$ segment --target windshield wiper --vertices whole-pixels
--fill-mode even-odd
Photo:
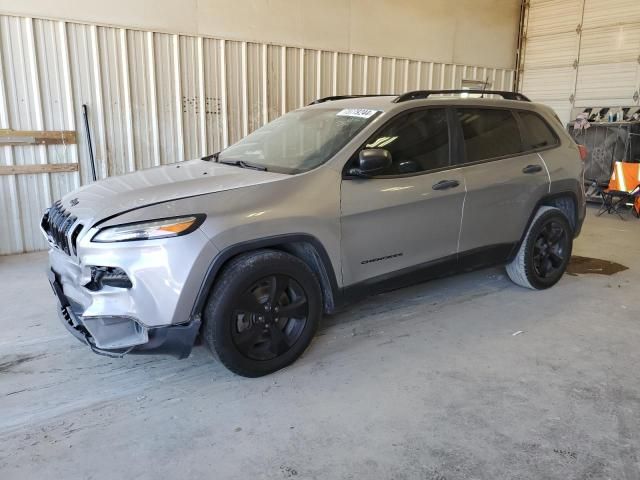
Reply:
[[[261,165],[257,164],[250,163],[242,160],[218,160],[218,163],[229,165],[237,166],[243,168],[252,169],[262,171],[267,171],[267,168]]]
[[[201,160],[205,161],[209,161],[214,160],[217,162],[218,161],[218,157],[220,153],[221,152],[218,152],[211,154],[201,157]]]

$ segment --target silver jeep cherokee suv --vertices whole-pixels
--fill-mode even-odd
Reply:
[[[181,358],[188,356],[198,335],[231,371],[244,376],[266,375],[293,362],[309,345],[321,317],[355,298],[459,271],[503,263],[514,283],[539,290],[555,285],[564,272],[585,214],[580,152],[553,112],[515,92],[418,91],[396,96],[329,97],[280,117],[218,154],[103,180],[70,193],[47,210],[40,225],[50,244],[48,276],[58,300],[60,317],[68,330],[97,353],[120,356],[129,353],[169,353]]]

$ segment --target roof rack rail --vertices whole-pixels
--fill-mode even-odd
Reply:
[[[329,101],[341,100],[345,99],[358,98],[368,97],[391,96],[395,96],[398,94],[363,94],[361,95],[346,95],[330,96],[317,99],[310,103],[309,105],[320,104]]]
[[[444,95],[449,94],[453,95],[466,93],[467,94],[498,95],[507,100],[523,101],[530,102],[530,99],[521,93],[508,91],[488,90],[476,89],[460,90],[454,89],[456,90],[418,90],[405,93],[397,97],[393,102],[398,103],[411,100],[421,99],[425,99],[432,95]]]

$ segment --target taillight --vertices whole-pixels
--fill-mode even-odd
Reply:
[[[578,145],[578,148],[580,155],[582,161],[585,161],[588,155],[588,150],[586,146],[582,145]]]

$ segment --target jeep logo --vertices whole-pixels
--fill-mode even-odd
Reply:
[[[73,198],[70,202],[70,206],[74,207],[79,204],[79,202],[78,198]]]

